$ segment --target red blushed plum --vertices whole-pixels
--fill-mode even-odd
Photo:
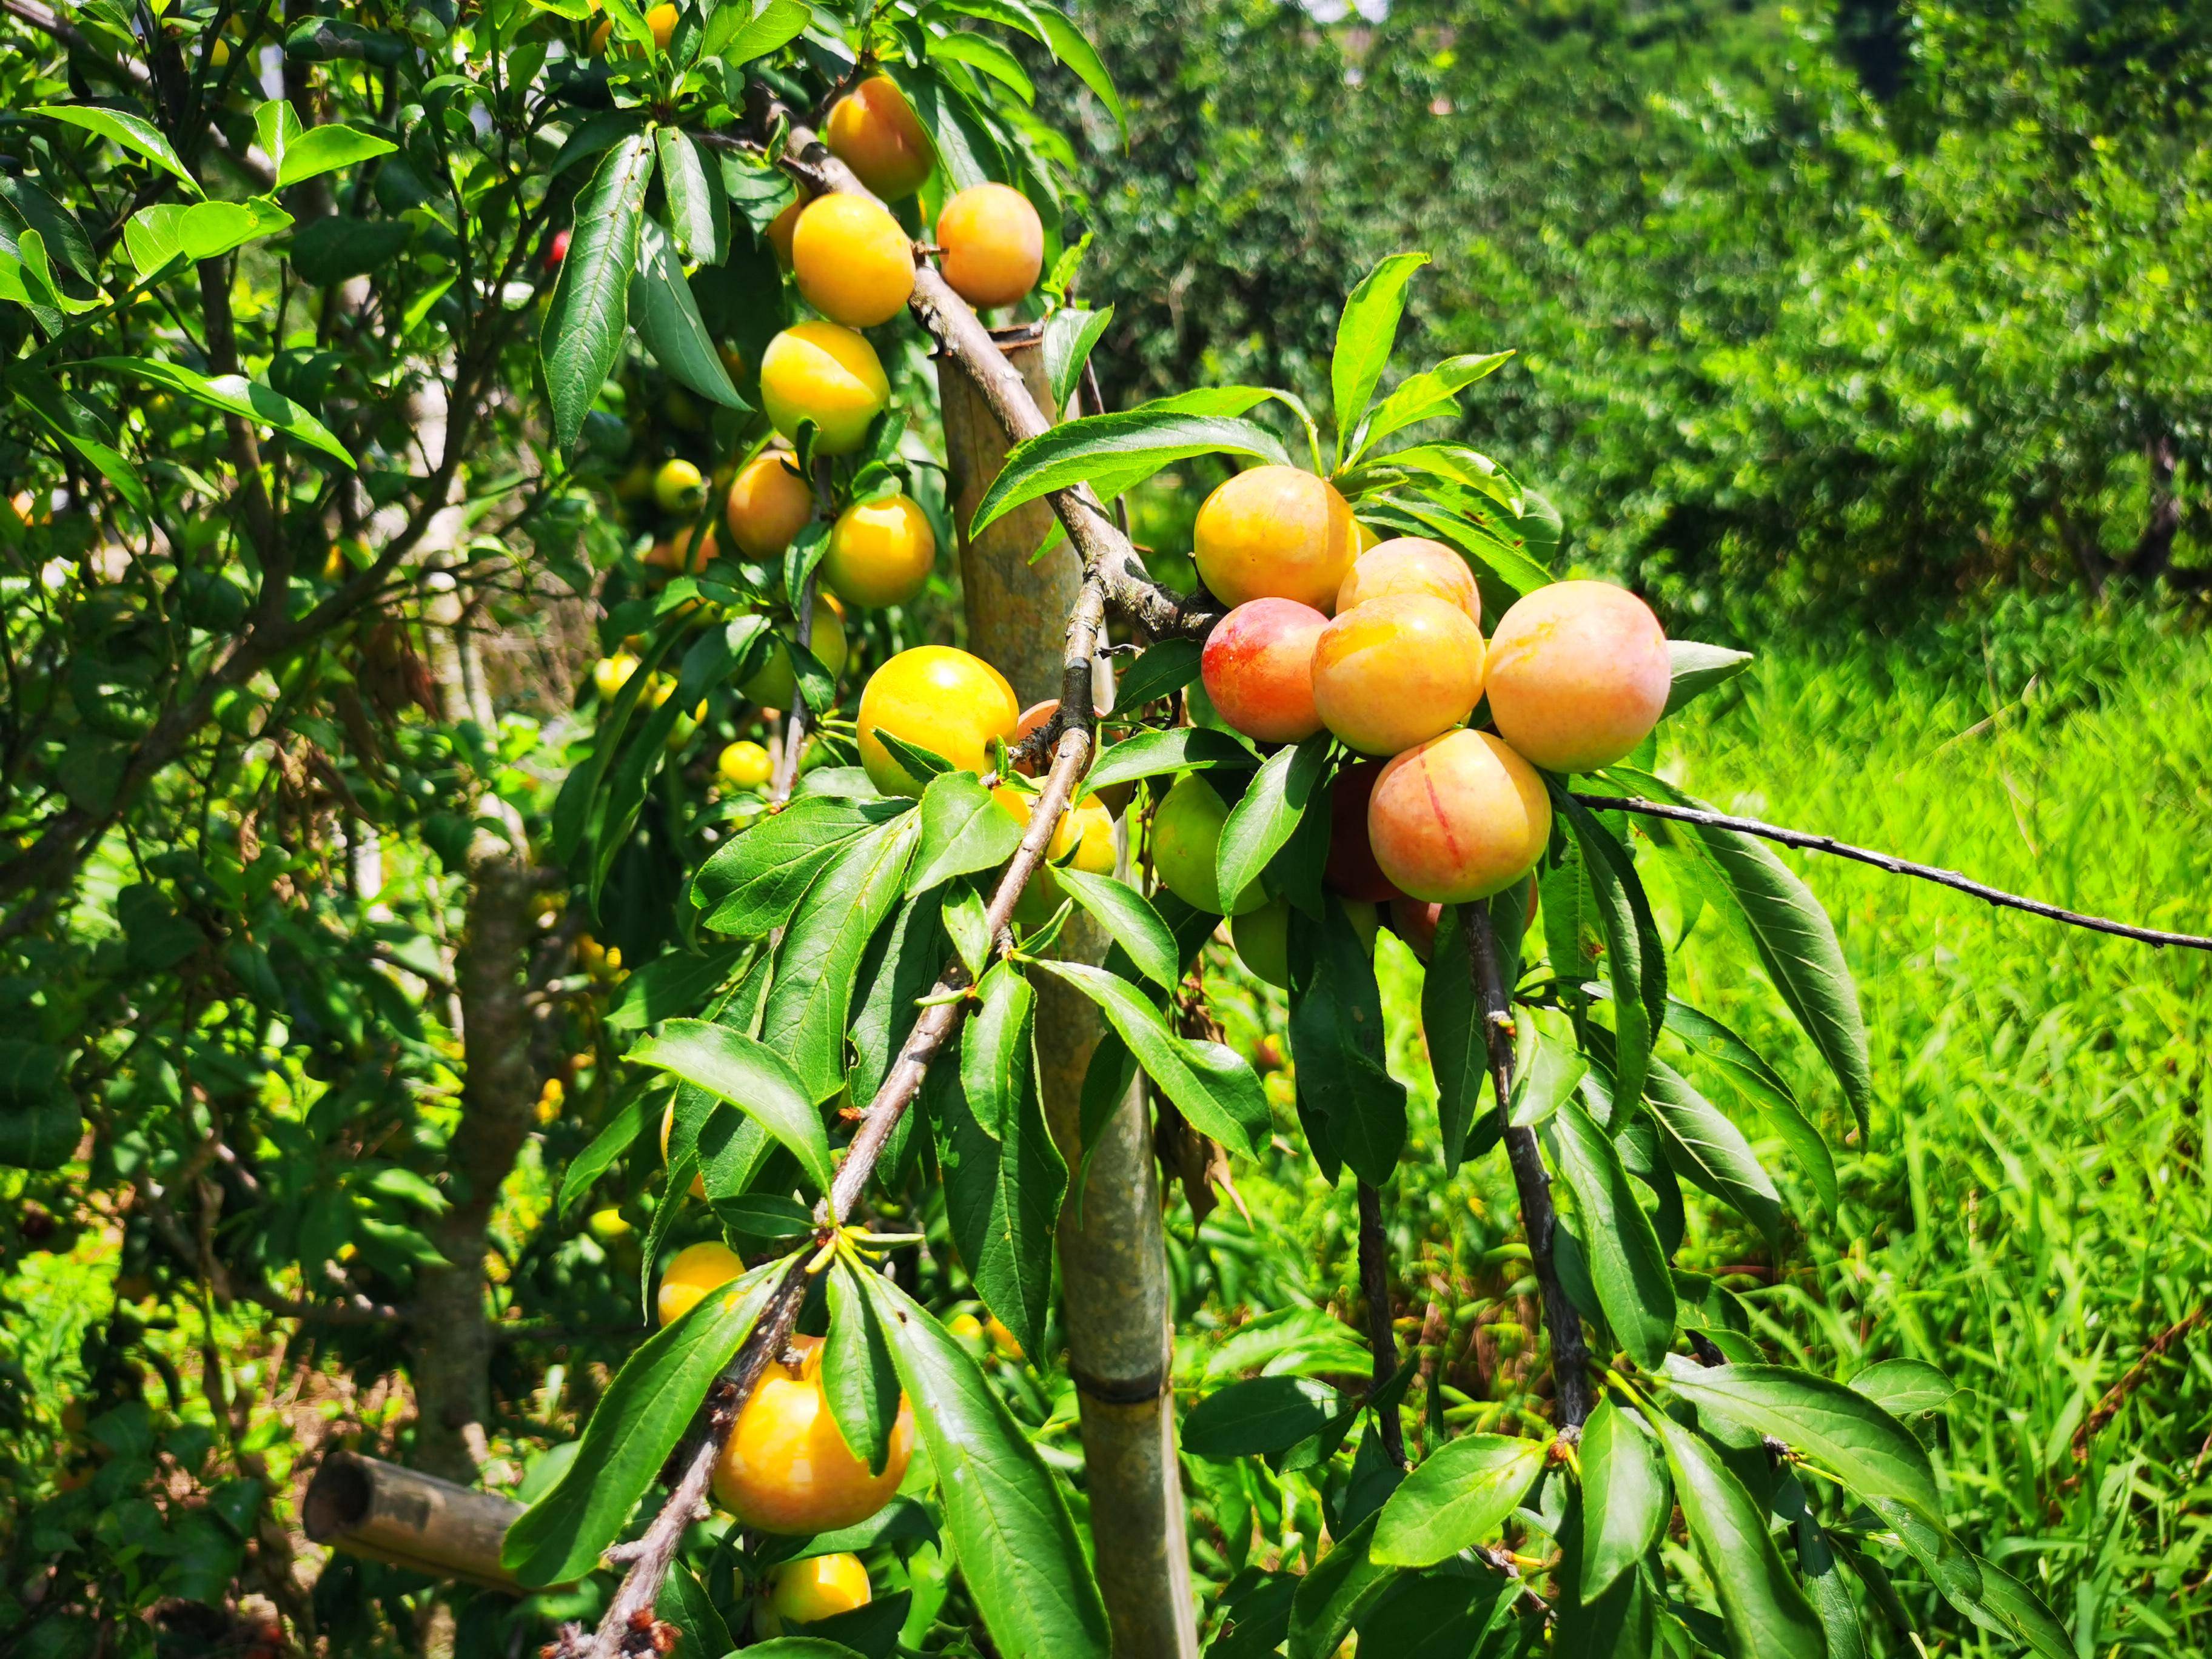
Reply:
[[[1599,580],[1570,580],[1543,586],[1521,599],[1501,617],[1491,644],[1487,690],[1496,729],[1522,757],[1537,766],[1556,772],[1588,771],[1613,763],[1631,753],[1662,716],[1671,686],[1671,669],[1664,632],[1648,605],[1626,590]]]
[[[1367,827],[1381,871],[1408,897],[1425,903],[1464,903],[1502,891],[1535,864],[1549,839],[1552,811],[1541,775],[1509,746],[1488,733],[1460,728],[1400,755],[1385,765],[1370,801]]]
[[[1338,615],[1316,641],[1312,661],[1313,697],[1329,730],[1352,749],[1376,756],[1395,755],[1463,723],[1482,694],[1485,653],[1481,633],[1462,609],[1425,593],[1398,593],[1368,601]]]
[[[1319,611],[1289,599],[1260,599],[1236,606],[1211,632],[1201,658],[1201,679],[1218,713],[1236,730],[1260,743],[1299,743],[1322,729],[1315,699],[1313,665],[1316,643],[1329,623]]]
[[[1368,834],[1368,807],[1374,787],[1383,769],[1381,762],[1362,761],[1346,765],[1337,775],[1331,791],[1332,837],[1324,872],[1324,883],[1346,898],[1380,905],[1403,896],[1377,865]]]

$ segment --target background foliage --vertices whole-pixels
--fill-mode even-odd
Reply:
[[[665,792],[607,874],[603,941],[534,860],[501,858],[549,842],[589,660],[637,629],[641,554],[681,519],[639,501],[638,463],[720,454],[708,415],[665,379],[634,366],[588,429],[582,465],[544,454],[529,415],[544,244],[581,174],[546,183],[526,131],[465,135],[363,64],[351,98],[397,123],[407,167],[373,196],[300,208],[386,228],[380,247],[240,258],[232,351],[323,410],[392,495],[338,495],[349,534],[289,545],[228,510],[210,475],[235,433],[204,403],[118,381],[64,410],[84,437],[122,422],[173,504],[171,556],[115,562],[83,520],[1,515],[9,672],[3,805],[10,856],[70,814],[79,859],[21,870],[9,897],[0,1068],[11,1152],[41,1167],[0,1173],[0,1640],[32,1653],[240,1651],[280,1612],[353,1651],[456,1639],[419,1579],[342,1560],[321,1565],[294,1528],[295,1465],[333,1437],[528,1492],[629,1346],[655,1162],[641,1155],[590,1206],[563,1214],[557,1175],[624,1101],[610,1066],[639,1019],[607,943],[634,964],[658,947],[674,899],[665,839],[684,817]],[[1088,21],[1129,102],[1130,143],[1087,100],[1088,292],[1116,306],[1097,361],[1113,404],[1204,381],[1253,380],[1327,401],[1328,345],[1346,283],[1398,247],[1428,246],[1413,328],[1429,355],[1516,346],[1469,434],[1561,502],[1569,555],[1650,590],[1685,633],[1752,637],[1762,664],[1675,738],[1668,774],[1722,807],[1816,826],[2068,903],[2188,927],[2209,889],[2208,671],[2186,614],[2145,616],[2145,593],[2185,594],[2206,565],[2207,25],[2187,9],[2147,5],[1394,6],[1378,22],[1259,3],[1098,9]],[[1900,1356],[1941,1361],[1963,1392],[1945,1407],[1937,1459],[1976,1550],[2037,1583],[2082,1651],[2199,1652],[2212,1645],[2212,1372],[2204,1344],[2152,1361],[2110,1421],[2075,1449],[2148,1340],[2202,1306],[2212,1212],[2204,1200],[2201,1113],[2209,1076],[2202,965],[1967,911],[1958,900],[1814,860],[1808,877],[1838,918],[1866,1000],[1881,1091],[1869,1146],[1844,1158],[1835,1226],[1791,1228],[1779,1253],[1693,1200],[1691,1258],[1741,1291],[1762,1334],[1820,1370]],[[1218,1207],[1170,1222],[1188,1323],[1181,1377],[1194,1396],[1231,1333],[1278,1310],[1291,1370],[1362,1367],[1349,1193],[1264,1163]],[[1422,1395],[1436,1425],[1512,1427],[1535,1404],[1516,1360],[1534,1342],[1496,1164],[1391,1193],[1400,1335],[1438,1385]],[[15,112],[81,90],[126,18],[88,7],[67,64],[13,17],[3,56],[10,173],[107,191],[110,239],[144,176],[88,179],[69,144]],[[1285,1509],[1232,1466],[1193,1457],[1201,1571],[1212,1595],[1250,1560],[1237,1524],[1256,1515],[1285,1559],[1331,1518]],[[528,1063],[496,1079],[461,1049],[465,935],[501,923],[529,949],[512,1051]],[[169,771],[134,773],[131,759],[252,605],[297,619],[293,643],[213,694]],[[451,1261],[488,1252],[495,1328],[460,1376],[386,1303],[423,1306]],[[1797,1054],[1796,1084],[1841,1125],[1810,1054],[1744,988],[1749,957],[1702,935],[1692,999]],[[203,297],[176,285],[110,320],[112,356],[181,346],[219,373],[221,338]],[[1230,1035],[1288,1107],[1279,1006],[1224,957],[1212,964]],[[1432,1133],[1413,967],[1384,947],[1395,1063]],[[996,1365],[1048,1449],[1073,1445],[1065,1380]],[[567,1605],[461,1601],[460,1644],[507,1640]],[[428,1401],[478,1389],[489,1443],[443,1445]],[[1174,548],[1203,474],[1140,505],[1145,537]],[[1925,1628],[1975,1651],[1981,1640],[1923,1586],[1903,1585]],[[898,1550],[928,1629],[945,1576],[927,1550]],[[435,48],[458,21],[428,8],[367,16]],[[461,1091],[499,1090],[495,1146],[462,1139]],[[456,250],[434,191],[459,191],[487,239]],[[301,507],[335,488],[301,445],[283,458]],[[275,1285],[331,1259],[319,1321]],[[921,1287],[941,1310],[969,1288],[940,1251]],[[718,707],[684,763],[697,785],[732,713]],[[301,310],[331,272],[360,301],[349,315]],[[176,34],[203,51],[224,12],[179,14]],[[426,434],[471,423],[450,472]]]

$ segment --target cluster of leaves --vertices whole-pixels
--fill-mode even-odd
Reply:
[[[1479,441],[1512,453],[1557,493],[1589,558],[1745,631],[1844,599],[1900,613],[1945,596],[2136,579],[2202,586],[2206,330],[2196,309],[2206,275],[2206,19],[2150,0],[2085,9],[1897,3],[1846,8],[1662,6],[1583,0],[1561,6],[1406,4],[1322,32],[1295,11],[1239,5],[1115,8],[1102,42],[1133,84],[1131,147],[1097,149],[1100,292],[1117,307],[1106,363],[1116,393],[1179,386],[1204,374],[1274,379],[1315,397],[1326,386],[1328,274],[1407,244],[1449,251],[1425,313],[1434,338],[1468,349],[1509,335],[1526,365],[1486,406]],[[1887,19],[1883,72],[1869,71],[1837,21],[1863,10]]]

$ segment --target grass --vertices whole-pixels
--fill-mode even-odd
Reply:
[[[1838,1091],[1741,948],[1707,915],[1675,958],[1679,994],[1727,1020],[1777,1060],[1818,1114],[1838,1156],[1841,1212],[1828,1216],[1778,1146],[1761,1148],[1783,1188],[1792,1230],[1779,1263],[1739,1220],[1694,1205],[1685,1266],[1761,1266],[1736,1278],[1771,1352],[1840,1378],[1881,1358],[1917,1357],[1942,1366],[1961,1389],[1939,1421],[1936,1461],[1967,1544],[2037,1587],[2088,1656],[2212,1652],[2212,1326],[2173,1343],[2075,1457],[2075,1435],[2153,1340],[2212,1296],[2212,1210],[2201,1144],[2212,1078],[2212,957],[2149,948],[2039,921],[1848,862],[1785,854],[1830,908],[1858,982],[1878,1095],[1869,1140],[1858,1145]],[[2181,930],[2212,933],[2212,647],[2201,634],[2126,613],[2093,617],[2021,609],[1987,626],[1896,641],[1786,642],[1670,731],[1662,769],[1715,805],[1903,854],[2081,909]],[[1447,1183],[1431,1159],[1408,1167],[1389,1194],[1403,1348],[1443,1322],[1449,1389],[1430,1408],[1453,1425],[1510,1426],[1531,1406],[1515,1365],[1518,1324],[1510,1182],[1494,1154]],[[1248,1249],[1225,1267],[1215,1302],[1309,1300],[1356,1319],[1351,1197],[1289,1157],[1244,1188],[1265,1231],[1293,1241],[1281,1285],[1253,1285]],[[1433,1145],[1434,1116],[1412,1011],[1416,969],[1390,950],[1382,973],[1395,1069],[1414,1086],[1413,1140]],[[1899,1579],[1931,1653],[2003,1654],[1923,1586]],[[1245,1230],[1224,1212],[1200,1237],[1231,1246]],[[1468,1390],[1475,1329],[1493,1338]],[[1256,1024],[1231,1012],[1231,1040],[1248,1044]],[[1655,882],[1663,926],[1684,917]]]

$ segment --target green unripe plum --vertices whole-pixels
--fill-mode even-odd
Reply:
[[[1177,897],[1198,909],[1216,914],[1241,914],[1258,908],[1267,898],[1256,879],[1227,904],[1218,889],[1216,864],[1219,838],[1230,809],[1204,777],[1193,774],[1179,781],[1163,799],[1153,817],[1152,849],[1154,867],[1163,884]]]
[[[1288,937],[1291,908],[1287,899],[1278,897],[1254,910],[1235,917],[1231,922],[1231,937],[1238,955],[1247,969],[1263,981],[1286,990],[1291,988],[1288,952]],[[1375,905],[1355,901],[1343,901],[1342,907],[1365,952],[1371,955],[1376,934],[1377,917]]]

